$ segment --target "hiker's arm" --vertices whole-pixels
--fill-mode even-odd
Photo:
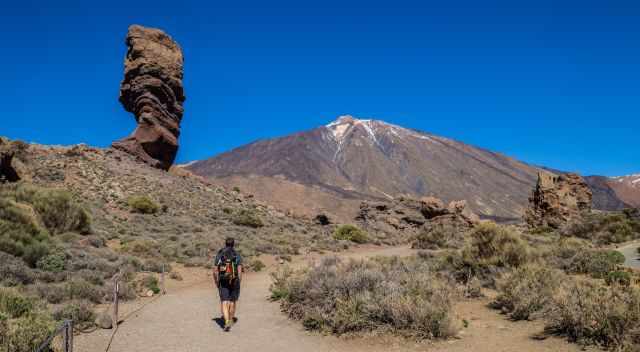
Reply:
[[[238,265],[238,278],[240,282],[242,282],[243,268],[242,264]]]
[[[215,267],[214,268],[212,271],[212,273],[214,284],[217,288],[219,286],[219,282],[218,273]]]

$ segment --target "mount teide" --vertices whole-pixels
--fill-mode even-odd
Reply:
[[[186,167],[195,174],[211,178],[229,186],[236,186],[258,198],[282,208],[309,215],[324,211],[340,218],[352,217],[362,199],[381,200],[403,195],[418,196],[436,196],[446,201],[465,199],[473,210],[484,216],[510,218],[520,217],[540,169],[506,156],[449,139],[389,124],[382,121],[356,119],[350,116],[344,116],[325,126],[280,138],[260,141],[243,146],[209,159],[192,163]]]

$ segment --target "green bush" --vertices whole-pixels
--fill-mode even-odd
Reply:
[[[87,234],[91,232],[91,220],[87,211],[74,203],[69,192],[61,190],[40,190],[32,200],[34,207],[48,230],[53,234],[60,234],[69,231]]]
[[[525,320],[533,318],[535,314],[543,312],[549,305],[565,278],[564,274],[560,271],[537,265],[526,265],[517,269],[498,282],[498,288],[499,294],[492,305],[496,308],[502,309],[506,313],[513,319],[518,320]]]
[[[33,310],[35,302],[32,298],[27,297],[12,289],[0,288],[0,312],[4,313],[12,318],[19,318],[29,313]]]
[[[618,271],[613,271],[608,273],[605,279],[605,282],[610,286],[615,284],[623,286],[629,286],[631,283],[631,275],[629,272],[617,270]]]
[[[334,231],[333,237],[338,240],[342,240],[349,241],[360,244],[368,242],[368,236],[366,232],[357,227],[353,225],[341,225]]]
[[[50,254],[39,259],[36,265],[37,268],[44,271],[58,273],[64,271],[65,267],[66,258],[63,253],[56,253],[54,254]]]
[[[453,337],[458,328],[452,309],[455,288],[449,282],[432,273],[429,267],[419,260],[386,259],[343,262],[334,257],[325,258],[319,265],[307,270],[293,272],[286,268],[272,275],[273,283],[271,289],[272,299],[280,300],[282,308],[291,318],[301,321],[305,328],[339,335],[353,333],[363,333],[375,331],[391,331],[404,336],[410,336],[422,339]]]
[[[56,323],[49,315],[41,313],[28,314],[12,321],[8,325],[8,330],[5,344],[8,351],[15,352],[32,352],[36,350],[46,337],[50,335],[56,327]]]
[[[246,210],[242,210],[233,215],[232,221],[235,225],[244,226],[255,228],[259,228],[265,226],[259,216],[252,211]]]
[[[471,243],[463,251],[463,256],[475,259],[478,263],[486,265],[492,265],[502,267],[517,267],[527,262],[531,258],[529,246],[524,242],[519,234],[507,227],[498,225],[492,222],[486,222],[478,225],[471,231]]]
[[[150,290],[155,294],[161,293],[160,292],[159,283],[158,279],[154,276],[145,276],[147,277],[143,278],[142,283],[143,287],[144,287]]]
[[[258,259],[253,259],[248,263],[248,267],[251,271],[255,272],[259,272],[267,266],[260,260]]]
[[[575,257],[572,260],[568,272],[582,274],[588,274],[595,278],[604,279],[609,272],[613,271],[621,264],[625,262],[625,257],[619,251],[612,250],[593,249],[577,253]]]
[[[135,212],[143,214],[153,214],[157,213],[160,208],[159,205],[152,200],[148,197],[144,196],[131,196],[127,202],[132,212]]]

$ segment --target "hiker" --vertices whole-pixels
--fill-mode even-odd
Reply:
[[[242,258],[234,249],[235,242],[233,238],[227,238],[225,241],[225,247],[220,250],[216,256],[214,263],[213,275],[214,283],[219,290],[220,300],[220,306],[224,323],[224,330],[228,332],[236,319],[235,314],[240,293],[240,285],[242,278]]]

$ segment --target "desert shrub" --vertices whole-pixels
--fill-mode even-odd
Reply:
[[[55,254],[50,254],[39,259],[36,265],[37,268],[44,271],[58,273],[64,271],[65,267],[66,258],[64,253],[53,253]]]
[[[635,239],[640,238],[640,230],[638,227],[638,221],[629,216],[626,212],[621,213],[608,213],[602,214],[594,213],[570,224],[564,232],[569,235],[591,240],[596,243],[603,244],[619,243]]]
[[[255,212],[248,210],[242,210],[233,215],[232,221],[235,225],[244,226],[255,228],[259,228],[265,226],[260,218]]]
[[[126,200],[132,212],[135,212],[143,214],[153,214],[157,213],[160,208],[158,204],[146,196],[133,196]]]
[[[54,319],[59,321],[66,320],[72,320],[76,324],[80,326],[91,324],[95,321],[95,314],[91,306],[88,302],[84,301],[75,301],[68,303],[54,311],[53,315]]]
[[[9,254],[0,252],[0,283],[5,286],[13,286],[30,284],[34,282],[35,276],[33,270],[28,267],[25,262]]]
[[[464,283],[475,277],[481,280],[484,285],[493,286],[496,278],[499,274],[527,263],[533,258],[531,250],[520,234],[509,228],[497,225],[494,223],[489,222],[479,224],[469,233],[470,241],[459,251],[449,251],[443,254],[439,262],[439,270],[451,271],[457,280]]]
[[[21,184],[4,193],[4,197],[29,206],[35,211],[46,228],[53,234],[59,234],[68,231],[76,232],[86,234],[91,231],[91,220],[89,214],[83,208],[73,201],[71,194],[67,191],[59,189],[50,189],[37,187],[32,185]]]
[[[23,295],[14,289],[0,288],[0,311],[12,318],[18,318],[29,313],[33,310],[35,302],[32,298]]]
[[[582,274],[588,274],[595,278],[605,278],[609,272],[614,270],[625,261],[624,255],[617,251],[613,250],[594,249],[577,253],[572,260],[568,272]]]
[[[456,292],[451,283],[435,275],[422,261],[393,259],[356,261],[343,262],[333,256],[323,260],[319,265],[304,271],[295,271],[285,268],[273,274],[273,284],[271,288],[272,299],[281,301],[282,308],[291,318],[301,321],[305,328],[342,335],[342,334],[384,331],[425,339],[449,337],[456,333],[457,327],[451,307]]]
[[[590,249],[589,242],[578,238],[570,237],[561,237],[558,241],[551,243],[550,248],[544,255],[545,258],[552,267],[568,271],[570,268],[574,257],[579,253],[591,250]]]
[[[48,254],[50,244],[50,240],[46,231],[40,227],[34,213],[28,206],[16,203],[10,200],[0,198],[0,251],[8,253],[14,256],[22,258],[26,262],[33,267],[40,258]]]
[[[585,280],[571,280],[566,285],[554,298],[551,304],[551,308],[546,318],[548,327],[556,332],[564,334],[572,340],[588,344],[596,344],[619,350],[624,350],[640,343],[640,337],[637,333],[640,328],[640,290],[634,287],[604,286],[597,282]]]
[[[155,253],[158,249],[158,245],[156,242],[149,240],[140,240],[136,240],[129,242],[124,243],[120,249],[124,252],[130,253],[138,255],[151,255]]]
[[[529,265],[518,268],[497,283],[499,294],[492,305],[506,313],[513,319],[518,320],[530,319],[547,308],[558,289],[565,278],[562,272],[539,265]]]
[[[179,273],[175,271],[172,271],[169,275],[170,278],[177,281],[182,281],[183,279],[182,275]]]
[[[605,278],[605,281],[607,285],[614,285],[629,286],[631,283],[631,279],[632,277],[630,273],[625,271],[618,270],[609,272]]]
[[[490,222],[478,224],[471,232],[471,244],[465,250],[468,256],[475,258],[481,263],[503,267],[517,267],[527,262],[530,257],[530,250],[519,234],[509,228]]]
[[[334,232],[333,237],[338,240],[350,241],[356,243],[365,243],[368,241],[368,237],[367,233],[363,230],[353,225],[342,225],[338,227]]]
[[[154,259],[150,259],[146,261],[145,261],[143,265],[143,270],[158,273],[164,272],[167,273],[171,271],[171,266],[169,263],[165,263],[159,260]]]
[[[101,303],[104,297],[105,293],[101,287],[93,284],[83,279],[72,279],[64,283],[65,287],[66,295],[70,300],[79,299],[85,299],[90,301],[94,303]]]
[[[32,289],[35,291],[35,294],[49,303],[54,304],[59,304],[67,298],[67,292],[63,285],[55,284],[47,284],[39,283],[35,285],[34,284]]]
[[[68,231],[77,232],[83,234],[87,234],[91,232],[91,220],[88,212],[73,202],[70,192],[59,190],[40,190],[32,200],[34,207],[48,230],[53,234],[59,234]]]
[[[250,261],[249,260],[248,266],[249,270],[253,271],[254,272],[259,272],[267,266],[260,260],[256,258]]]
[[[467,229],[457,226],[449,224],[434,224],[425,227],[416,237],[412,245],[412,248],[417,249],[429,249],[458,248],[462,247]]]
[[[431,250],[450,247],[447,245],[449,241],[453,234],[442,228],[431,228],[427,229],[424,229],[417,235],[415,240],[412,245],[412,248],[417,249],[433,249]]]
[[[147,276],[143,278],[141,283],[143,287],[150,290],[155,294],[161,293],[160,292],[159,283],[158,279],[154,276]]]
[[[15,352],[32,352],[36,350],[42,342],[42,340],[52,333],[56,326],[56,322],[47,314],[41,313],[29,314],[9,322],[7,330],[7,334],[5,344],[8,351]]]

